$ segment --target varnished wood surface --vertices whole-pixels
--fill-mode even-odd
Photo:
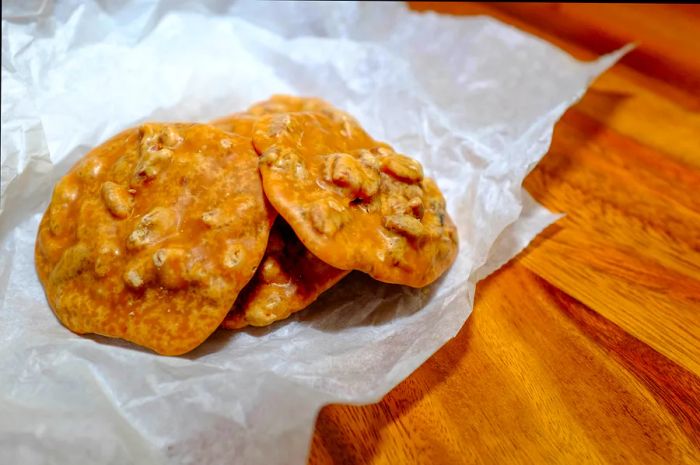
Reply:
[[[567,215],[543,232],[523,253],[477,286],[475,309],[459,335],[377,404],[360,407],[329,405],[319,414],[309,459],[312,464],[376,464],[543,463],[625,464],[700,463],[700,113],[700,7],[692,5],[492,4],[421,4],[412,8],[456,14],[487,14],[544,38],[584,60],[634,41],[639,47],[596,81],[581,102],[572,108],[556,126],[551,150],[524,183],[528,191],[547,208]]]

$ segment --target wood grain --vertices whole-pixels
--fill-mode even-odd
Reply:
[[[546,230],[519,256],[477,286],[475,309],[459,335],[377,404],[366,406],[327,406],[319,415],[310,455],[313,464],[407,463],[428,464],[479,463],[572,463],[617,464],[700,463],[700,113],[700,62],[696,51],[700,35],[700,8],[692,5],[588,5],[444,4],[422,3],[411,7],[457,14],[487,14],[544,38],[584,60],[634,40],[640,46],[596,81],[585,97],[558,122],[550,151],[525,181],[526,189],[544,205],[567,216]]]
[[[700,385],[698,378],[637,340],[515,262],[479,285],[475,310],[462,332],[380,403],[366,407],[334,407],[324,409],[319,418],[312,451],[312,462],[329,463],[539,463],[546,460],[555,463],[691,463],[699,458],[696,439],[700,433],[700,420],[698,416]]]
[[[495,6],[506,13],[572,42],[583,45],[588,49],[600,54],[609,52],[626,43],[635,42],[639,44],[638,49],[621,60],[622,64],[629,66],[647,75],[669,82],[696,95],[700,94],[700,61],[697,48],[700,35],[700,22],[696,16],[670,5],[588,4],[576,4],[558,3],[542,4],[535,8],[523,3],[500,3]]]

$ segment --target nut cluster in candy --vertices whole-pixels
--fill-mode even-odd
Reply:
[[[166,355],[180,355],[197,347],[219,327],[230,329],[268,325],[303,309],[354,269],[381,281],[423,288],[449,269],[457,254],[457,233],[436,183],[425,176],[418,162],[371,138],[352,116],[319,99],[275,96],[244,111],[206,124],[152,123],[126,130],[89,152],[58,182],[38,232],[35,255],[37,270],[53,312],[66,327],[79,334],[92,333],[127,340]]]

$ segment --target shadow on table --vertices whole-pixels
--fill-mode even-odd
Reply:
[[[319,413],[315,427],[310,455],[310,463],[325,463],[362,464],[367,463],[378,453],[382,439],[382,431],[387,425],[396,424],[407,414],[426,396],[448,379],[457,368],[470,349],[473,320],[469,318],[456,337],[450,341],[409,377],[403,381],[381,400],[377,403],[359,406],[334,404],[324,407]]]

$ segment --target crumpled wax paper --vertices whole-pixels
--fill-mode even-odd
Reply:
[[[411,12],[402,4],[229,3],[213,1],[31,1],[3,2],[2,43],[2,171],[0,219],[0,462],[28,464],[166,464],[304,464],[318,410],[327,403],[366,403],[377,401],[459,331],[472,309],[475,282],[503,264],[557,217],[536,204],[520,187],[524,177],[547,151],[555,121],[622,52],[588,63],[579,62],[549,44],[486,17],[452,17]],[[423,290],[380,284],[356,272],[324,295],[310,309],[272,327],[234,332],[218,331],[196,351],[181,357],[162,357],[125,343],[96,336],[78,336],[63,328],[52,314],[34,270],[33,253],[36,230],[56,181],[92,147],[121,130],[147,120],[206,121],[241,109],[275,92],[321,97],[354,114],[372,135],[419,159],[446,195],[449,210],[459,228],[460,252],[454,265],[439,282]]]

